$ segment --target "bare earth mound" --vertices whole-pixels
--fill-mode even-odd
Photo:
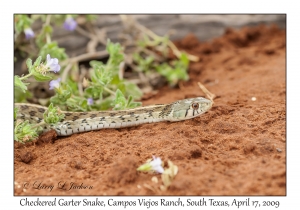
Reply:
[[[191,34],[176,43],[179,48],[200,57],[199,63],[191,63],[189,71],[190,81],[182,83],[177,89],[163,88],[153,97],[143,101],[143,105],[167,103],[186,98],[204,96],[197,84],[199,80],[212,92],[217,95],[213,108],[202,116],[189,120],[171,123],[167,122],[140,125],[136,127],[119,129],[107,129],[79,134],[53,140],[50,135],[35,143],[23,145],[16,143],[14,149],[15,195],[286,195],[286,55],[286,39],[285,30],[281,30],[276,27],[259,26],[252,28],[244,28],[238,31],[228,29],[224,36],[205,43],[200,42]],[[167,191],[160,191],[161,179],[160,175],[137,172],[136,168],[153,155],[158,156],[167,164],[168,159],[178,166],[179,170],[178,174]],[[158,177],[159,183],[151,181],[152,176]],[[72,183],[80,187],[69,189]]]

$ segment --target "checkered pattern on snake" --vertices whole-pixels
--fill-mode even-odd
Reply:
[[[63,111],[65,118],[60,122],[54,125],[44,124],[44,132],[54,128],[58,136],[67,136],[76,133],[94,130],[98,130],[104,128],[119,128],[140,125],[138,124],[149,123],[164,121],[177,121],[184,120],[196,117],[208,111],[212,106],[212,101],[201,97],[185,99],[168,104],[160,104],[119,111],[102,111],[80,112],[73,112]],[[16,103],[15,105],[18,109],[17,120],[27,120],[31,123],[39,123],[43,121],[43,114],[47,108],[39,105],[20,103]]]

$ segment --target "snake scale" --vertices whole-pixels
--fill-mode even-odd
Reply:
[[[81,132],[97,130],[104,128],[119,128],[139,125],[140,124],[167,121],[177,121],[184,120],[196,117],[208,111],[212,106],[213,102],[207,99],[200,97],[192,98],[180,100],[169,104],[159,104],[118,111],[102,111],[80,112],[74,112],[62,111],[65,115],[64,120],[54,125],[45,124],[43,128],[43,132],[53,129],[55,130],[58,136],[66,136]],[[31,123],[39,123],[43,121],[43,114],[47,108],[39,105],[20,103],[16,103],[14,106],[18,108],[17,120],[27,120]]]

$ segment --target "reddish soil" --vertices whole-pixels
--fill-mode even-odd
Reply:
[[[157,95],[142,101],[144,105],[172,102],[176,100],[204,95],[196,83],[201,82],[213,93],[217,95],[214,106],[211,110],[197,118],[173,123],[167,122],[140,125],[136,127],[117,129],[108,129],[78,134],[63,138],[52,140],[51,133],[41,141],[24,145],[15,143],[14,153],[15,195],[286,195],[286,32],[276,27],[260,26],[238,30],[228,29],[224,35],[209,42],[200,42],[192,34],[175,43],[179,48],[200,57],[199,63],[191,63],[189,71],[190,81],[181,83],[179,88],[172,89],[168,87],[162,88]],[[170,160],[178,166],[179,172],[166,192],[160,190],[161,175],[137,172],[137,168],[153,155],[161,157],[165,164]],[[59,183],[65,183],[66,189],[70,187],[71,182],[93,188],[64,190],[58,188]],[[151,181],[153,176],[158,178],[158,183]],[[49,189],[49,185],[54,185],[53,190]]]

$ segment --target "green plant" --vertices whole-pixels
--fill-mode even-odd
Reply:
[[[43,104],[48,106],[48,110],[44,115],[44,120],[36,125],[32,125],[27,121],[22,122],[15,119],[15,141],[24,142],[30,141],[37,137],[43,124],[55,124],[62,120],[65,116],[58,110],[79,111],[106,110],[108,109],[119,110],[137,107],[141,105],[138,101],[142,97],[143,92],[138,85],[123,77],[123,71],[122,66],[126,61],[124,51],[125,46],[122,46],[118,43],[113,43],[108,39],[106,46],[106,50],[109,57],[106,63],[95,60],[90,61],[90,69],[87,75],[83,75],[79,70],[80,57],[69,58],[64,49],[59,46],[56,41],[52,41],[53,25],[63,25],[65,30],[72,31],[77,30],[82,33],[82,29],[77,24],[76,19],[79,15],[15,15],[15,48],[21,52],[21,55],[29,57],[26,62],[28,74],[22,75],[15,75],[14,80],[15,94],[14,98],[15,102],[24,102],[33,96],[28,87],[30,83],[39,82],[49,82],[49,89],[54,90],[54,95],[50,98],[43,99]],[[188,81],[188,76],[187,72],[189,60],[193,56],[178,51],[177,49],[167,36],[160,37],[147,29],[137,25],[141,30],[142,34],[139,39],[135,41],[132,55],[134,63],[129,64],[133,73],[142,74],[145,79],[155,73],[165,77],[170,86],[175,86],[181,80]],[[31,26],[36,20],[41,20],[43,25],[40,31],[36,32],[32,30]],[[167,60],[171,48],[179,59],[171,61]],[[90,23],[98,17],[94,15],[85,15],[86,22]],[[30,44],[33,48],[33,51],[26,48]],[[17,117],[17,109],[13,115]],[[25,41],[28,45],[24,44],[24,34],[25,36]],[[36,58],[34,63],[31,58]]]

